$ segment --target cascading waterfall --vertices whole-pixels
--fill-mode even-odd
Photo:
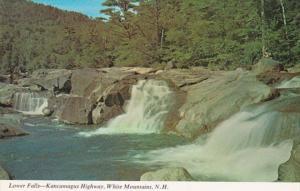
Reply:
[[[291,79],[292,80],[283,81],[277,88],[283,89],[290,88],[300,88],[300,76],[297,76]]]
[[[44,108],[46,108],[48,105],[48,101],[46,97],[39,94],[35,92],[22,92],[18,93],[15,93],[14,98],[14,109],[23,113],[31,115],[41,115]]]
[[[299,113],[286,113],[276,110],[287,103],[291,100],[290,104],[293,105],[292,101],[299,102],[299,96],[291,99],[281,99],[275,102],[271,102],[261,106],[254,106],[238,113],[222,123],[209,135],[205,137],[201,137],[190,145],[181,146],[152,151],[142,155],[135,155],[136,162],[148,165],[171,166],[178,166],[186,168],[194,177],[200,180],[237,181],[276,181],[278,177],[278,166],[289,159],[292,147],[292,142],[289,138],[300,133],[300,118]]]
[[[101,134],[140,134],[157,133],[161,131],[164,127],[164,125],[167,114],[172,106],[173,100],[173,94],[165,81],[151,80],[140,80],[137,85],[132,86],[131,98],[126,108],[125,113],[108,122],[107,127],[100,128],[96,131],[85,133],[80,134],[86,136],[91,136]]]

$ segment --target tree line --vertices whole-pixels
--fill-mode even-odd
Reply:
[[[249,67],[254,64],[262,57],[271,57],[289,66],[299,62],[300,50],[300,1],[296,0],[186,0],[146,0],[142,1],[118,0],[108,0],[103,3],[108,9],[101,11],[109,16],[106,24],[108,28],[107,39],[110,39],[110,49],[108,50],[113,58],[116,65],[141,65],[145,66],[162,65],[171,61],[180,67],[203,66],[219,69],[233,69],[237,67]]]
[[[300,1],[296,0],[183,0],[107,0],[102,4],[106,7],[101,12],[107,17],[94,19],[89,18],[78,13],[62,11],[52,7],[37,4],[23,0],[0,0],[1,7],[0,16],[0,51],[1,73],[8,73],[17,70],[29,72],[39,68],[69,68],[92,67],[127,66],[164,67],[169,64],[181,68],[187,68],[193,66],[202,66],[217,69],[231,70],[238,67],[249,68],[263,57],[271,57],[282,62],[285,66],[291,66],[300,62]]]

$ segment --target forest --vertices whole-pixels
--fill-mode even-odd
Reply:
[[[65,68],[70,69],[88,67],[135,66],[165,68],[168,64],[173,67],[184,68],[199,66],[207,67],[214,70],[231,70],[239,67],[249,69],[262,57],[269,57],[279,61],[287,67],[300,63],[300,0],[168,0],[106,0],[103,4],[106,8],[100,11],[107,16],[100,18],[90,18],[79,13],[63,11],[53,7],[39,4],[24,0],[0,0],[0,70],[2,74],[6,74],[18,72],[30,72],[42,68],[52,69],[57,68]]]

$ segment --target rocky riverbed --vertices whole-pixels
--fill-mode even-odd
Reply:
[[[297,80],[300,74],[295,70],[284,71],[280,64],[271,60],[261,60],[255,67],[253,71],[238,69],[234,71],[212,71],[201,68],[158,70],[147,68],[111,68],[67,70],[37,70],[28,78],[19,79],[15,84],[0,83],[0,97],[1,115],[5,115],[13,110],[25,113],[44,115],[56,119],[61,122],[73,125],[84,125],[84,127],[100,127],[107,126],[111,120],[126,113],[132,97],[133,86],[137,92],[145,86],[136,87],[139,81],[157,80],[165,82],[174,99],[171,107],[164,111],[163,129],[160,129],[159,133],[172,134],[188,138],[191,142],[201,136],[206,135],[214,131],[215,127],[235,114],[247,108],[259,105],[283,98],[291,100],[291,104],[285,107],[279,106],[273,109],[284,115],[290,115],[298,117],[300,105],[299,96],[300,81]],[[294,137],[287,133],[281,136],[287,139],[293,139],[295,143],[293,149],[290,160],[279,168],[279,181],[300,181],[298,172],[300,171],[298,157],[298,147],[299,137]],[[25,131],[11,124],[0,124],[0,138],[11,136],[27,135]],[[281,124],[295,132],[299,132],[300,126],[296,119],[295,124],[287,123]],[[292,173],[289,169],[298,169]],[[142,177],[150,177],[149,174]],[[175,180],[174,176],[170,176]]]

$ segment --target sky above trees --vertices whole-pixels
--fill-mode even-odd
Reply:
[[[103,17],[103,14],[100,13],[100,10],[104,8],[103,7],[101,4],[105,1],[103,0],[31,0],[34,2],[52,6],[61,9],[69,11],[72,11],[79,12],[94,18],[97,17]]]

